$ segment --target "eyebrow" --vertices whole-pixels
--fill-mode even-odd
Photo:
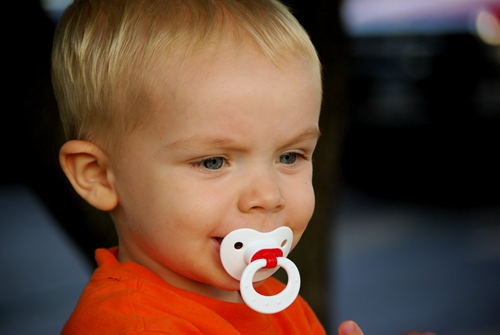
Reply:
[[[185,139],[181,139],[171,143],[166,144],[165,147],[169,147],[178,148],[188,147],[196,143],[202,143],[207,146],[227,147],[234,146],[237,142],[229,138],[213,136],[195,135]]]
[[[207,146],[224,147],[236,147],[238,142],[233,139],[221,136],[216,136],[195,135],[185,139],[181,139],[165,145],[164,148],[168,147],[175,148],[189,147],[191,145],[195,143],[202,143]],[[317,139],[321,136],[321,132],[317,126],[306,127],[301,133],[287,141],[283,146],[284,147],[288,146],[294,143],[312,139]]]
[[[296,136],[287,141],[283,147],[286,147],[294,143],[300,142],[313,139],[318,140],[321,135],[320,129],[316,126],[311,126],[313,127],[308,127],[303,130],[305,131],[303,131]]]

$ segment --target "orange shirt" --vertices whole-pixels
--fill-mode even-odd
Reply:
[[[136,263],[130,262],[122,264],[116,260],[117,248],[108,250],[102,249],[96,250],[96,258],[99,265],[82,295],[73,313],[62,331],[62,335],[87,334],[111,335],[116,334],[215,334],[219,335],[242,334],[281,334],[285,335],[300,334],[326,334],[313,312],[303,299],[298,297],[292,305],[283,311],[275,314],[262,314],[254,311],[244,304],[231,303],[209,298],[171,286],[150,270]],[[263,295],[273,295],[283,290],[283,284],[270,277],[256,290]]]

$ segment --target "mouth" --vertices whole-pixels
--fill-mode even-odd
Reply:
[[[217,251],[220,252],[221,244],[224,238],[222,237],[212,237],[212,240],[215,246]]]

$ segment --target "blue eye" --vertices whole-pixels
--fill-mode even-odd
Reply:
[[[209,157],[211,158],[204,159],[201,161],[199,165],[201,165],[207,169],[212,170],[217,170],[221,168],[224,164],[224,158],[220,157]]]
[[[298,154],[293,152],[289,152],[279,156],[278,161],[283,164],[287,164],[289,165],[295,163],[295,162],[297,158]]]

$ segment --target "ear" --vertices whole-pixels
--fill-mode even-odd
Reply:
[[[92,143],[86,141],[72,140],[64,144],[60,151],[59,158],[62,169],[70,181],[77,193],[89,203],[100,210],[109,211],[116,207],[118,203],[118,197],[116,192],[114,175],[109,163],[109,158],[101,149]]]

